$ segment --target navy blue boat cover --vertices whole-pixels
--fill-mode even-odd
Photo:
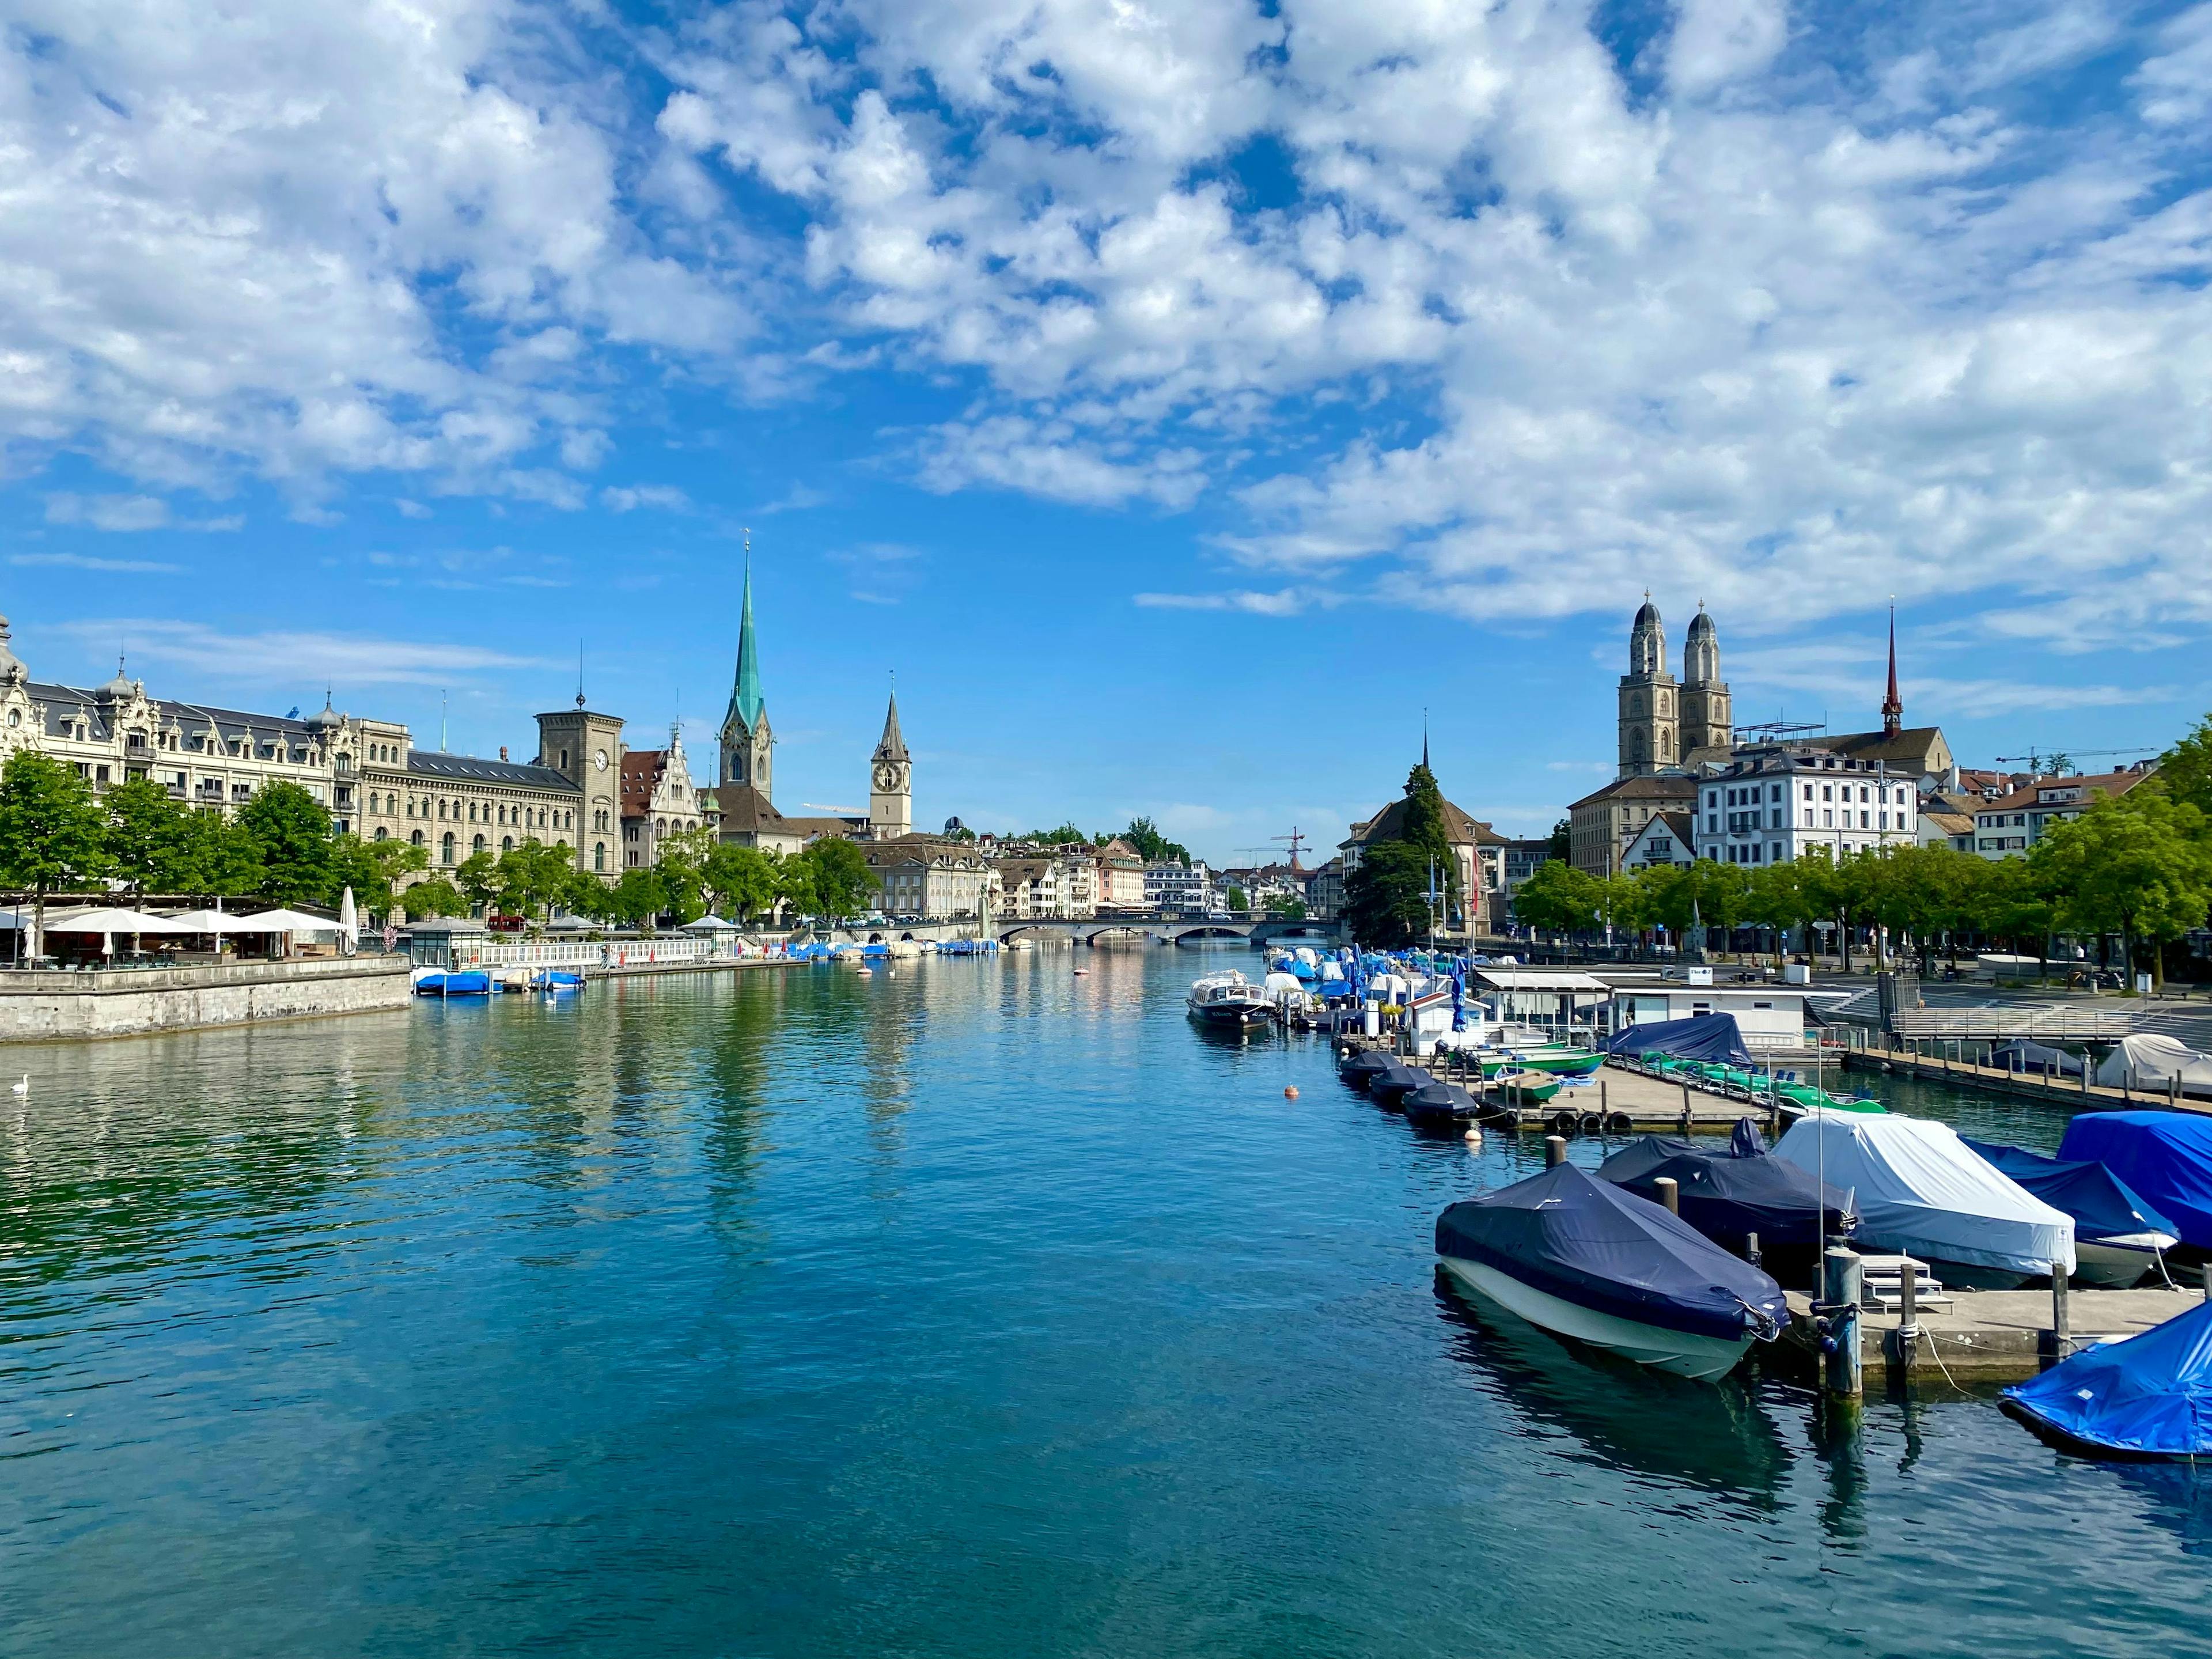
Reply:
[[[2081,1114],[2071,1119],[2058,1150],[2061,1160],[2101,1163],[2136,1194],[2174,1224],[2166,1229],[2191,1246],[2212,1250],[2212,1118],[2179,1112],[2139,1110]]]
[[[1988,1064],[2000,1069],[2026,1073],[2078,1077],[2083,1073],[2082,1058],[2069,1052],[2026,1040],[2019,1040],[1996,1047],[1990,1052]]]
[[[1753,1062],[1733,1015],[1718,1013],[1697,1016],[1687,1019],[1631,1025],[1614,1035],[1606,1045],[1608,1051],[1643,1057],[1659,1056],[1746,1066]]]
[[[2154,1231],[2179,1238],[2175,1226],[2100,1163],[2061,1161],[2001,1144],[1983,1142],[1962,1137],[1965,1145],[2034,1196],[2075,1218],[2076,1239],[2093,1241]]]
[[[1387,1071],[1397,1063],[1393,1057],[1379,1050],[1367,1049],[1358,1053],[1341,1065],[1340,1073],[1345,1079],[1363,1087],[1368,1079]]]
[[[2212,1302],[2201,1302],[2172,1319],[2127,1340],[2095,1346],[2077,1353],[2029,1382],[2002,1389],[2004,1401],[2037,1423],[2083,1445],[2130,1457],[2212,1456]]]
[[[1438,1254],[1482,1263],[1538,1290],[1576,1304],[1662,1328],[1724,1339],[1741,1336],[1747,1331],[1770,1340],[1789,1317],[1784,1294],[1773,1279],[1723,1249],[1668,1211],[1567,1163],[1494,1193],[1449,1206],[1435,1224]]]
[[[1748,1140],[1759,1150],[1738,1152],[1746,1140],[1741,1122],[1728,1152],[1680,1139],[1646,1134],[1606,1160],[1597,1171],[1601,1178],[1656,1203],[1657,1180],[1663,1176],[1676,1180],[1680,1217],[1701,1234],[1735,1251],[1743,1249],[1747,1234],[1758,1232],[1763,1247],[1817,1243],[1821,1238],[1815,1206],[1826,1208],[1829,1233],[1849,1231],[1844,1222],[1849,1194],[1831,1185],[1823,1190],[1816,1177],[1767,1154],[1753,1127]]]

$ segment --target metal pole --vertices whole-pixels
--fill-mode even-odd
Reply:
[[[1761,1256],[1759,1234],[1755,1231],[1747,1233],[1746,1243],[1746,1261],[1755,1267],[1760,1265]]]
[[[1564,1163],[1566,1156],[1566,1142],[1564,1137],[1557,1135],[1547,1136],[1545,1142],[1545,1158],[1547,1169],[1554,1168]]]

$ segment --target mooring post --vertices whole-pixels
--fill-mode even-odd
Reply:
[[[1755,1231],[1747,1233],[1746,1243],[1746,1261],[1755,1267],[1760,1266],[1761,1257],[1759,1234]]]
[[[1823,1254],[1823,1312],[1826,1325],[1823,1345],[1825,1383],[1829,1392],[1856,1397],[1863,1391],[1858,1322],[1863,1271],[1861,1258],[1845,1249],[1830,1248]]]
[[[1601,1077],[1601,1115],[1609,1116],[1609,1107],[1607,1097],[1607,1084],[1604,1079]]]
[[[2052,1286],[2054,1349],[2057,1358],[2063,1359],[2070,1355],[2071,1348],[2068,1271],[2062,1262],[2052,1261],[2051,1273]]]
[[[2201,1269],[2202,1282],[2204,1299],[2212,1302],[2212,1261],[2207,1261]]]
[[[1557,1134],[1546,1137],[1545,1144],[1545,1161],[1547,1169],[1556,1167],[1565,1161],[1567,1143],[1564,1137]]]
[[[1922,1334],[1917,1319],[1917,1264],[1907,1258],[1902,1264],[1899,1279],[1899,1322],[1896,1332],[1897,1358],[1909,1377],[1916,1346]]]
[[[1679,1182],[1675,1178],[1661,1176],[1655,1179],[1654,1186],[1657,1201],[1671,1213],[1679,1217]]]

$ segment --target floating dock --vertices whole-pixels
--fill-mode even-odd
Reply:
[[[2178,1092],[2114,1088],[2093,1083],[2086,1073],[2075,1076],[2012,1071],[1980,1065],[1940,1052],[1929,1055],[1911,1050],[1852,1046],[1842,1051],[1847,1070],[1881,1073],[2022,1098],[2042,1100],[2069,1111],[2157,1108],[2202,1113],[2212,1112],[2212,1102],[2191,1098]]]
[[[2201,1291],[2155,1288],[2118,1290],[2071,1289],[2067,1296],[2069,1336],[2058,1335],[2053,1292],[2050,1288],[1978,1291],[1953,1287],[1943,1292],[1950,1305],[1917,1310],[1918,1337],[1908,1344],[1899,1338],[1900,1313],[1861,1308],[1857,1319],[1862,1364],[1867,1389],[1884,1379],[1917,1387],[1942,1385],[1947,1378],[1962,1383],[1993,1384],[2032,1377],[2057,1360],[2096,1343],[2130,1337],[2187,1310],[2204,1298]],[[1791,1322],[1782,1340],[1807,1359],[1818,1363],[1820,1350],[1808,1297],[1801,1290],[1789,1290]]]
[[[1747,1115],[1769,1128],[1779,1127],[1779,1118],[1770,1103],[1723,1093],[1716,1088],[1658,1078],[1607,1063],[1586,1084],[1561,1089],[1548,1103],[1523,1105],[1480,1077],[1475,1067],[1457,1063],[1457,1053],[1447,1051],[1424,1057],[1400,1057],[1407,1066],[1467,1089],[1483,1108],[1479,1122],[1513,1129],[1540,1129],[1548,1133],[1625,1135],[1658,1133],[1727,1132]],[[1346,1036],[1339,1045],[1391,1052],[1388,1041]]]

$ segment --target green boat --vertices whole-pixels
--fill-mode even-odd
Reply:
[[[1548,1102],[1557,1095],[1563,1085],[1559,1078],[1548,1073],[1530,1070],[1504,1072],[1494,1079],[1496,1086],[1516,1104],[1524,1106],[1540,1105]]]
[[[1476,1051],[1474,1056],[1485,1079],[1492,1079],[1503,1073],[1516,1071],[1538,1071],[1558,1078],[1585,1078],[1592,1075],[1602,1066],[1605,1057],[1602,1053],[1553,1044],[1534,1048]]]

